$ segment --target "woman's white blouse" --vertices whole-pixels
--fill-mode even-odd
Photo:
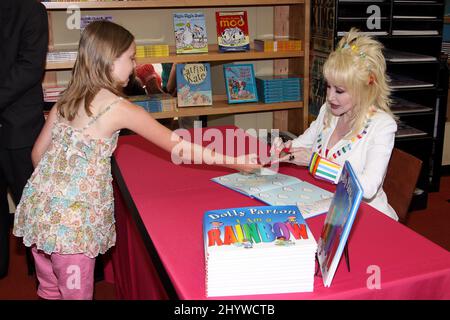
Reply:
[[[343,139],[336,143],[328,152],[329,159],[342,166],[347,159],[356,173],[364,191],[363,197],[365,202],[392,218],[398,221],[398,217],[394,210],[388,203],[386,195],[382,188],[383,183],[394,144],[395,134],[397,130],[397,125],[394,119],[390,115],[383,111],[378,111],[371,117],[371,121],[366,131],[368,132],[360,139],[358,139],[352,143],[351,148],[344,153],[341,148],[351,143],[351,140]],[[324,130],[324,119],[327,108],[325,103],[321,108],[318,117],[302,135],[293,140],[292,147],[303,147],[310,148],[315,152],[319,151],[319,146],[322,145],[320,156],[325,157],[325,153],[328,145],[329,140],[337,124],[338,118],[333,116],[329,127]],[[340,149],[340,156],[333,158],[332,155]],[[318,144],[317,139],[322,132],[322,143]]]

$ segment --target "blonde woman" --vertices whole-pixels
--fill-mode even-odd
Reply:
[[[340,41],[335,51],[330,54],[323,68],[323,73],[327,83],[327,92],[326,103],[321,107],[318,117],[303,134],[285,145],[279,139],[274,142],[275,148],[278,152],[286,147],[291,149],[288,155],[281,157],[281,161],[291,162],[303,166],[308,166],[313,152],[342,166],[347,159],[357,174],[364,190],[364,200],[369,204],[393,219],[398,220],[396,213],[388,203],[386,195],[382,188],[383,182],[394,143],[397,126],[389,107],[390,103],[389,97],[390,91],[385,72],[386,64],[382,52],[382,44],[368,36],[360,34],[356,29],[351,29]]]

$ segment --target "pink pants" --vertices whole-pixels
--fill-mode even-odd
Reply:
[[[35,262],[37,276],[39,283],[37,294],[42,298],[52,300],[60,299],[69,300],[92,300],[93,294],[95,259],[86,256],[82,254],[60,254],[54,253],[50,255],[46,254],[34,246],[32,250]]]

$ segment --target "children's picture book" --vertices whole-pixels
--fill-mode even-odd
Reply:
[[[271,175],[255,175],[257,174],[244,175],[240,173],[232,173],[224,176],[213,178],[212,181],[250,197],[255,198],[269,205],[297,205],[305,219],[327,212],[330,204],[333,197],[333,193],[301,180],[295,177],[278,173]]]
[[[325,287],[330,287],[345,246],[363,195],[363,189],[349,162],[346,161],[335,193],[326,217],[318,243],[318,250],[317,254],[323,281]]]
[[[214,210],[205,212],[203,218],[203,236],[204,244],[206,297],[296,292],[312,292],[314,287],[315,255],[317,248],[317,243],[306,222],[296,206],[255,206]]]
[[[194,13],[173,13],[173,19],[175,36],[176,52],[177,54],[196,53],[204,53],[208,52],[208,44],[206,26],[204,13],[200,12]]]
[[[257,92],[255,76],[254,71],[253,64],[225,64],[223,67],[227,97],[230,104],[237,103],[254,102],[258,102],[258,96]]]
[[[187,64],[176,64],[176,73],[177,91],[178,107],[199,106],[212,105],[212,93],[211,84],[210,63],[191,63]]]
[[[219,52],[225,52],[246,51],[250,50],[250,41],[248,29],[247,15],[247,11],[218,11],[216,14],[216,26]]]

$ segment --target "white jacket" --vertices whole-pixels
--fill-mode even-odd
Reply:
[[[351,145],[351,150],[344,152],[340,149],[352,141],[343,139],[336,143],[329,151],[329,159],[342,166],[347,159],[349,161],[358,177],[364,191],[363,197],[365,202],[392,218],[398,221],[398,217],[392,207],[388,204],[386,195],[382,188],[383,183],[394,144],[395,134],[397,130],[397,125],[394,119],[388,114],[383,111],[379,111],[372,116],[366,134]],[[320,156],[325,157],[325,154],[329,140],[337,124],[338,117],[332,117],[330,125],[327,129],[324,129],[324,117],[326,113],[326,103],[321,108],[318,117],[302,135],[293,140],[292,147],[302,147],[311,148],[314,152],[318,152],[318,147],[317,138],[322,131],[322,139],[323,147]],[[336,158],[330,156],[339,149],[341,155]]]

